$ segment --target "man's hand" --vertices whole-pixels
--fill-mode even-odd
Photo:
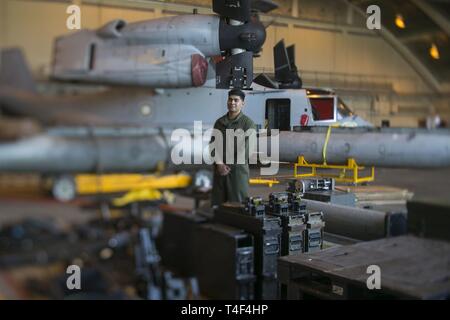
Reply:
[[[216,164],[218,173],[222,176],[225,176],[229,174],[231,170],[230,167],[225,164]]]

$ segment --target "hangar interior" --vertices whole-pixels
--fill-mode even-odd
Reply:
[[[152,164],[152,173],[124,164],[128,159],[165,152],[152,140],[145,152],[146,141],[129,142],[135,135],[129,125],[113,124],[114,128],[102,125],[108,115],[125,123],[128,116],[146,130],[146,118],[161,124],[179,116],[201,120],[208,115],[209,102],[191,87],[127,86],[111,98],[117,108],[109,112],[107,101],[99,103],[103,111],[89,115],[89,109],[96,110],[96,100],[84,106],[76,97],[105,93],[111,82],[55,79],[53,67],[59,63],[55,40],[78,32],[67,27],[73,5],[80,8],[80,30],[98,30],[115,19],[127,21],[124,30],[135,22],[181,16],[213,14],[210,0],[0,0],[0,49],[20,48],[42,100],[33,111],[27,108],[36,100],[8,88],[8,79],[20,78],[19,67],[0,77],[0,298],[9,299],[207,299],[449,299],[450,151],[450,3],[442,0],[277,0],[278,7],[258,17],[265,30],[265,40],[261,50],[253,54],[253,73],[276,76],[274,48],[282,39],[287,46],[295,45],[293,60],[309,100],[315,95],[339,97],[335,104],[343,103],[350,112],[371,124],[376,133],[387,135],[359,142],[375,152],[373,163],[362,161],[365,170],[375,167],[375,181],[340,182],[341,173],[355,168],[340,162],[340,176],[294,176],[294,161],[280,159],[280,171],[272,177],[261,177],[259,165],[250,169],[250,201],[213,213],[208,194],[199,193],[190,183],[199,177],[175,167],[175,175],[168,175],[168,180],[159,180],[159,162]],[[80,144],[66,144],[64,150],[82,148],[82,142],[94,137],[87,151],[39,166],[46,153],[59,153],[58,133],[65,137],[74,133]],[[326,164],[327,143],[332,157],[335,135],[346,134],[345,128],[335,128],[330,124],[305,134],[320,134],[318,166]],[[388,287],[379,291],[365,288],[365,267],[378,263],[380,257],[382,280]],[[83,292],[66,287],[67,265],[81,266]],[[53,113],[66,96],[75,97],[65,117],[74,120],[58,123],[63,117]],[[380,29],[370,29],[368,7],[375,5],[380,9]],[[87,163],[88,153],[97,160],[90,173],[75,164],[64,173],[64,163]],[[221,116],[226,112],[226,101],[212,87],[207,94],[223,105]],[[418,137],[416,152],[402,154],[401,147]],[[262,254],[264,242],[277,240],[275,254]],[[159,105],[133,99],[147,90]],[[25,139],[50,132],[45,146]],[[285,214],[276,210],[291,211],[293,203],[299,204],[298,215]],[[221,282],[210,266],[223,266]],[[316,270],[308,269],[308,259],[320,260]],[[56,109],[45,109],[47,98],[56,100]],[[350,127],[349,135],[364,137],[365,132]],[[2,55],[0,69],[9,67],[9,61]],[[105,141],[105,165],[101,164],[103,137]],[[13,143],[23,141],[23,147],[16,154]],[[394,256],[403,258],[400,270],[396,268]],[[355,256],[354,260],[339,260],[340,254]],[[289,189],[294,181],[302,186],[301,191]],[[395,161],[386,164],[385,153],[391,153]],[[160,110],[167,105],[175,109],[166,115]],[[386,152],[383,139],[389,140],[393,147]],[[296,236],[301,238],[298,251],[293,249]],[[292,114],[292,120],[298,127],[300,114]],[[128,149],[131,157],[114,158]],[[145,56],[135,64],[154,62]],[[302,166],[310,169],[314,161],[308,159]],[[215,254],[213,246],[221,246],[223,254]],[[81,127],[85,115],[93,121]],[[83,186],[71,194],[74,183]],[[301,193],[301,200],[287,195]],[[26,159],[14,159],[14,155],[24,155]],[[111,51],[118,56],[128,51]],[[291,150],[294,138],[286,143]],[[110,138],[120,135],[120,143]],[[295,273],[309,274],[300,279]],[[131,38],[124,46],[134,44]],[[410,274],[423,274],[415,279]]]
[[[390,120],[391,126],[408,127],[418,127],[433,107],[447,123],[450,119],[449,108],[449,69],[448,11],[442,1],[433,1],[423,10],[415,4],[402,1],[381,1],[369,3],[383,5],[382,23],[386,28],[379,32],[367,29],[365,7],[369,6],[367,1],[279,1],[280,7],[262,21],[268,22],[267,38],[260,58],[255,59],[255,72],[273,72],[273,54],[271,48],[281,39],[296,46],[296,60],[306,86],[330,87],[336,89],[349,106],[374,124],[381,125],[382,119]],[[67,14],[60,14],[66,9],[69,2],[61,1],[3,1],[1,5],[2,29],[0,36],[2,47],[21,46],[28,54],[28,59],[34,74],[44,80],[49,74],[53,38],[69,32],[65,25]],[[210,1],[97,1],[82,1],[82,28],[96,29],[113,19],[120,18],[130,22],[192,12],[193,8],[198,8],[199,12],[210,12]],[[395,26],[396,15],[408,15],[409,22],[402,28]],[[439,48],[439,59],[434,59],[429,52],[433,44]]]

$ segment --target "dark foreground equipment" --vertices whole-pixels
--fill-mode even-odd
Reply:
[[[198,278],[201,293],[209,298],[216,299],[226,299],[249,300],[254,299],[254,284],[255,280],[254,271],[254,260],[253,237],[238,229],[223,225],[217,224],[203,224],[198,227],[195,238],[197,251],[194,257],[196,264],[196,274]]]
[[[408,213],[407,226],[408,232],[420,237],[439,239],[450,241],[450,234],[448,227],[450,224],[450,202],[427,202],[414,200],[407,203]]]
[[[354,239],[363,240],[373,240],[391,236],[404,235],[406,227],[406,215],[398,212],[385,212],[346,206],[327,203],[305,199],[307,206],[307,210],[323,212],[323,217],[327,226],[325,232],[339,235]]]
[[[177,211],[173,212],[165,210],[164,213],[164,219],[162,232],[159,241],[162,260],[163,265],[180,275],[186,277],[196,276],[195,271],[195,259],[192,258],[195,256],[196,249],[194,240],[198,226],[208,220],[202,216],[188,212]]]
[[[279,217],[281,221],[282,230],[281,239],[281,256],[301,253],[305,251],[305,234],[306,226],[305,222],[306,204],[301,199],[300,193],[288,192],[282,192],[278,193],[271,193],[269,197],[269,203],[268,207],[271,215]]]
[[[280,255],[280,246],[281,224],[280,218],[266,215],[252,216],[244,213],[249,212],[248,208],[248,204],[232,203],[225,203],[215,212],[214,221],[220,223],[228,225],[245,230],[253,236],[255,243],[255,273],[258,277],[256,287],[256,299],[276,299],[278,296],[278,286],[276,276],[277,264],[277,260]]]
[[[344,246],[340,246],[314,253],[295,256],[280,257],[278,271],[279,281],[287,287],[287,299],[306,299],[310,298],[329,299],[448,299],[450,295],[450,244],[446,242],[419,238],[412,236],[402,236]],[[380,276],[380,287],[377,283],[377,272]]]

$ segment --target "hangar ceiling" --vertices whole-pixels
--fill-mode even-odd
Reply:
[[[313,0],[274,0],[281,6],[271,14],[279,16],[293,16],[302,19],[333,23],[337,25],[348,24],[346,8],[350,5],[359,9],[362,15],[366,15],[366,10],[369,5],[378,5],[381,10],[381,18],[384,29],[380,34],[395,47],[435,91],[450,91],[450,1],[446,0],[349,0],[336,1],[324,0],[319,1]],[[211,0],[166,0],[162,2],[173,2],[208,6]],[[365,20],[354,17],[353,23],[363,24]]]
[[[450,33],[450,2],[446,0],[363,0],[349,0],[348,2],[365,11],[369,5],[378,5],[381,10],[381,17],[382,25],[395,37],[396,45],[400,48],[406,48],[417,60],[420,64],[426,68],[434,79],[441,87],[450,84],[450,45],[449,41]]]
[[[450,0],[444,0],[302,0],[273,0],[280,5],[279,9],[272,12],[271,16],[262,17],[264,22],[288,24],[310,28],[334,29],[344,33],[357,33],[361,35],[373,35],[374,32],[365,28],[366,8],[373,3],[381,8],[381,18],[383,26],[379,33],[416,71],[428,86],[435,92],[450,94]],[[192,8],[198,8],[200,13],[210,13],[211,0],[73,0],[85,4],[91,4],[101,6],[113,5],[134,8],[159,8],[167,12],[171,10],[176,13],[185,12],[192,12]],[[72,2],[72,0],[42,0],[45,2]],[[357,10],[361,14],[354,14]]]

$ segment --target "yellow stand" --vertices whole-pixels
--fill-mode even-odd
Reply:
[[[124,206],[131,203],[141,201],[155,201],[164,199],[169,203],[174,203],[174,196],[171,192],[167,191],[161,192],[155,189],[140,189],[136,190],[133,190],[125,194],[124,196],[114,199],[113,202],[114,205],[119,207]]]
[[[274,179],[267,179],[251,178],[253,179],[249,179],[249,183],[252,184],[261,184],[267,185],[272,188],[273,184],[279,184],[280,182],[278,180]]]
[[[75,177],[75,183],[78,195],[98,194],[109,193],[119,193],[126,192],[123,196],[114,199],[112,203],[116,206],[124,206],[130,203],[140,201],[154,201],[164,199],[171,203],[174,199],[174,195],[166,189],[184,188],[189,186],[192,180],[191,176],[184,174],[167,175],[163,176],[136,174],[105,174],[101,175],[85,174],[80,174]]]
[[[334,127],[338,127],[340,125],[332,125],[328,127],[322,152],[323,160],[323,164],[310,164],[305,160],[304,156],[299,156],[297,162],[294,166],[294,178],[314,177],[331,178],[338,182],[350,183],[355,184],[374,181],[375,175],[375,170],[373,166],[371,168],[371,175],[360,177],[360,172],[366,168],[358,165],[354,158],[349,158],[346,165],[331,165],[327,164],[326,157],[327,148],[331,133],[331,129]],[[332,170],[338,170],[339,174],[318,173],[317,169]],[[298,174],[298,168],[308,168],[312,170],[308,173]],[[350,172],[350,177],[346,174]]]
[[[369,182],[374,181],[375,175],[375,170],[373,166],[371,168],[371,174],[367,176],[360,177],[360,172],[366,168],[362,166],[359,166],[353,158],[349,158],[346,165],[331,165],[326,163],[320,164],[311,164],[307,162],[303,156],[299,156],[297,162],[294,166],[294,177],[297,178],[313,177],[332,178],[339,182],[351,183],[356,184],[364,182]],[[317,172],[318,169],[338,170],[339,174],[336,174]],[[304,168],[310,169],[310,172],[304,173],[298,173],[299,168],[306,169]],[[351,175],[347,175],[348,172]]]
[[[159,176],[154,175],[132,174],[105,174],[101,175],[87,174],[83,174],[75,176],[75,182],[78,194],[80,195],[104,193],[126,192],[135,190],[150,189],[171,189],[188,187],[191,182],[191,177],[188,175],[182,174]]]

